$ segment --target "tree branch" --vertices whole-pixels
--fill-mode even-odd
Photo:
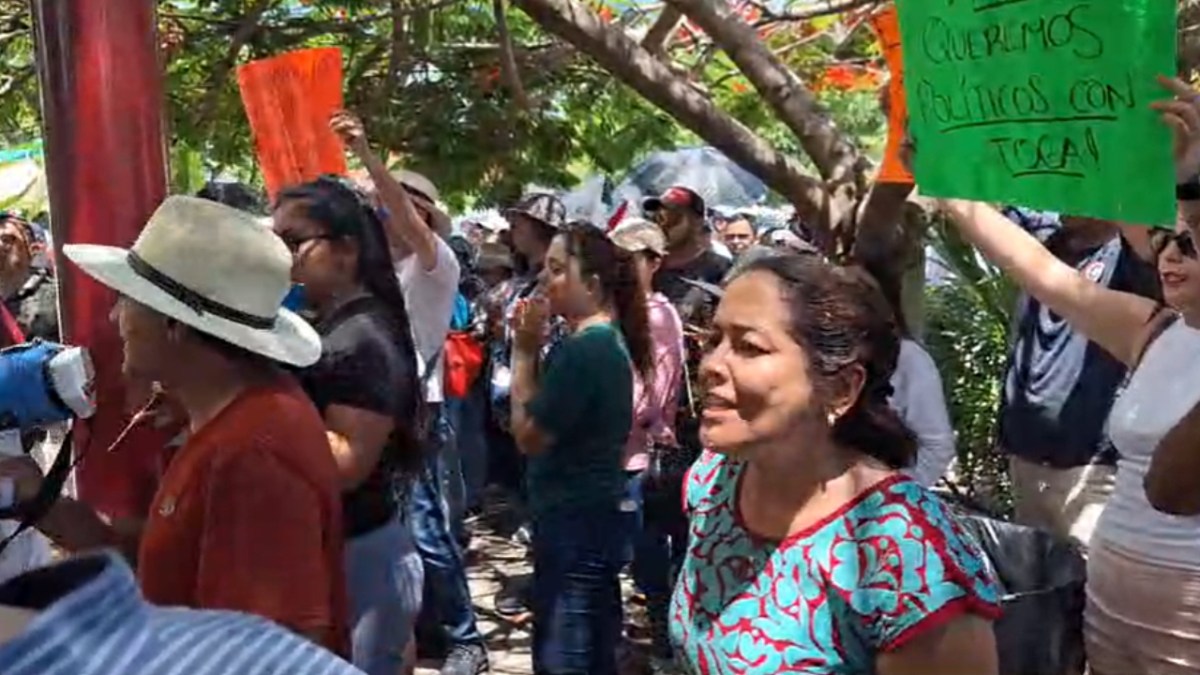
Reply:
[[[791,201],[801,216],[817,223],[823,222],[822,214],[826,211],[827,194],[821,182],[806,174],[798,162],[778,152],[764,139],[714,106],[710,100],[694,90],[688,81],[676,75],[656,57],[623,32],[611,30],[589,9],[575,0],[512,0],[542,27],[566,41],[596,61],[618,79],[626,84],[747,170],[762,178],[767,184]]]
[[[402,13],[403,7],[403,0],[390,0],[392,23],[387,77],[385,78],[386,88],[383,94],[386,100],[396,88],[399,82],[399,71],[403,61],[406,43],[405,24]]]
[[[282,21],[260,23],[261,28],[276,31],[301,31],[313,34],[326,32],[337,33],[344,33],[359,27],[374,24],[398,16],[410,16],[415,14],[438,10],[462,3],[467,0],[435,0],[427,4],[416,5],[400,9],[398,15],[396,10],[362,15],[344,19],[317,20],[301,17],[289,18]],[[159,16],[232,28],[238,26],[241,20],[221,19],[210,16],[178,12],[160,12]]]
[[[237,61],[237,57],[241,50],[260,28],[259,21],[268,9],[274,4],[275,0],[258,0],[239,21],[233,33],[225,56],[215,66],[208,79],[198,118],[201,125],[206,124],[212,116],[225,84]]]
[[[662,9],[655,21],[647,31],[641,43],[642,47],[651,53],[660,56],[664,53],[667,44],[676,31],[683,18],[682,12],[669,5]]]
[[[667,0],[703,29],[730,58],[796,137],[823,177],[835,190],[844,186],[852,189],[851,200],[865,185],[860,164],[860,154],[856,146],[838,129],[825,109],[790,70],[758,38],[754,29],[737,15],[722,0]]]
[[[764,18],[755,23],[755,28],[782,22],[803,22],[818,18],[842,13],[856,9],[881,4],[882,0],[844,0],[836,3],[832,0],[821,0],[814,8],[799,12],[790,12],[776,13],[765,5],[756,2],[753,4],[763,12]]]
[[[493,0],[492,5],[500,48],[500,61],[501,73],[505,84],[519,109],[527,113],[530,111],[530,103],[522,83],[509,31],[505,14],[504,0]]]
[[[11,73],[5,75],[3,84],[0,87],[0,99],[21,88],[37,73],[36,68],[32,66],[18,70],[15,74]]]

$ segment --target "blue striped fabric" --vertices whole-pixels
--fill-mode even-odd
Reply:
[[[0,674],[15,675],[361,675],[361,671],[313,643],[263,619],[237,613],[156,607],[144,602],[130,568],[116,555],[109,553],[76,558],[20,576],[0,586],[0,604],[40,610],[32,623],[15,639],[0,645]]]

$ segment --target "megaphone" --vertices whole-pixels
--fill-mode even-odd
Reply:
[[[0,441],[0,454],[20,454],[19,433],[76,418],[89,418],[95,413],[96,405],[94,386],[95,372],[89,355],[86,349],[39,340],[0,350],[0,439],[18,437],[18,447],[13,448],[11,442]]]

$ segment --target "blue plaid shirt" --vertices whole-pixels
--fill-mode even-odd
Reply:
[[[129,566],[112,553],[73,558],[56,565],[31,571],[0,585],[0,605],[38,611],[34,619],[17,638],[0,644],[0,674],[14,675],[362,675],[360,671],[318,645],[265,620],[240,613],[151,606],[143,600]]]

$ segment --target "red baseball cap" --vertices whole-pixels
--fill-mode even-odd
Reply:
[[[705,216],[707,211],[704,200],[693,190],[684,186],[677,185],[669,188],[659,196],[645,199],[642,204],[643,211],[648,213],[656,211],[664,207],[676,209],[689,210],[700,216]]]

